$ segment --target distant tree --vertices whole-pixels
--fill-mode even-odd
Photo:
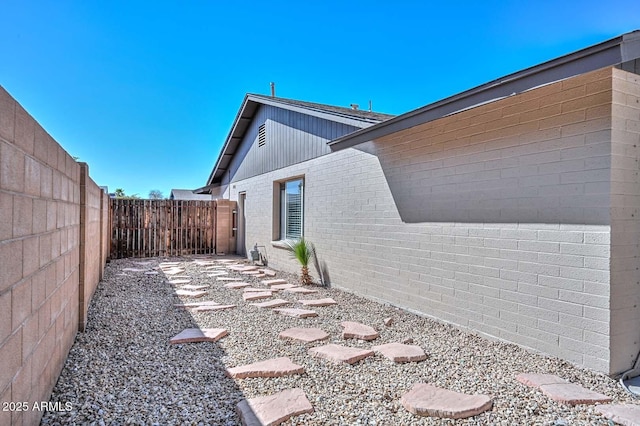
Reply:
[[[164,198],[164,197],[161,191],[156,189],[149,191],[149,199],[156,200],[160,200]]]
[[[117,188],[114,193],[116,198],[129,199],[140,199],[140,196],[137,194],[130,195],[126,195],[125,191],[121,188]]]

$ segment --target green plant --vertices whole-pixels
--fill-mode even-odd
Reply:
[[[297,260],[301,266],[301,275],[300,280],[303,285],[308,285],[312,284],[312,279],[309,273],[309,269],[308,268],[309,264],[315,256],[314,255],[315,250],[312,243],[309,243],[302,238],[298,240],[289,240],[285,241],[286,249],[291,253],[291,257]]]

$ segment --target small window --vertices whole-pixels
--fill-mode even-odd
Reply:
[[[266,126],[264,123],[259,126],[258,135],[258,146],[261,147],[265,145],[266,143]]]
[[[280,183],[280,239],[300,239],[303,235],[303,203],[304,183],[303,179],[296,179]]]

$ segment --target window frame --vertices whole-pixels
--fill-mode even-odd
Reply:
[[[274,182],[274,227],[273,237],[275,242],[281,242],[291,240],[296,240],[304,237],[304,219],[305,193],[304,189],[305,185],[305,176],[296,176]],[[288,221],[287,214],[287,184],[299,182],[299,206],[299,235],[295,235],[287,234]]]

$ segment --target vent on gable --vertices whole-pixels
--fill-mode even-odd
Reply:
[[[258,146],[261,147],[265,145],[266,143],[266,128],[264,122],[263,124],[259,126],[258,137]]]

